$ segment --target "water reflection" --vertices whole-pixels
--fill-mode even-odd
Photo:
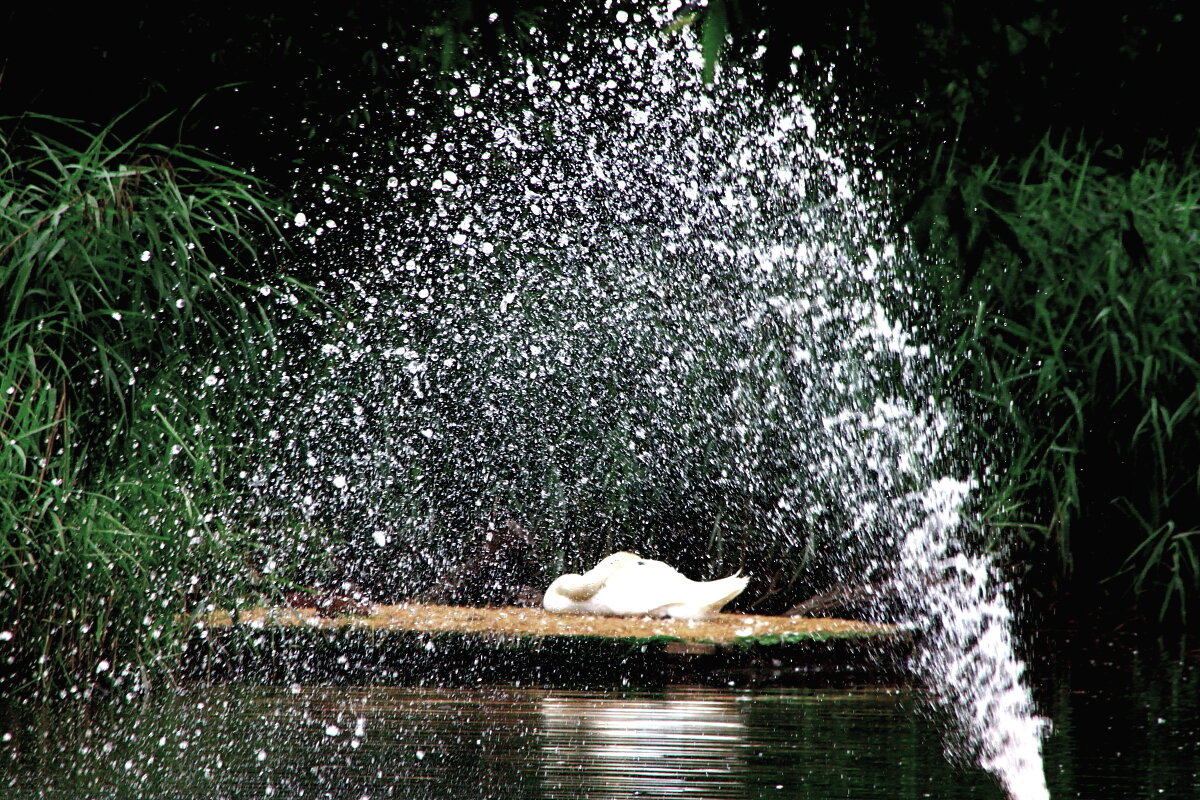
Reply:
[[[514,798],[615,797],[798,798],[1001,798],[992,778],[977,768],[952,765],[942,757],[938,729],[912,712],[903,693],[884,689],[726,691],[685,687],[664,692],[577,692],[497,686],[470,689],[220,686],[153,697],[146,706],[87,718],[62,709],[37,719],[0,719],[11,739],[1,744],[0,795],[6,798],[353,798]]]
[[[541,699],[539,736],[544,790],[546,798],[576,798],[586,794],[593,798],[666,797],[691,796],[718,798],[747,796],[741,790],[747,780],[747,726],[741,712],[749,698],[689,693],[669,694],[663,698],[630,697],[613,700],[592,696],[549,696]]]
[[[1045,753],[1053,798],[1177,798],[1187,800],[1200,797],[1200,653],[1187,639],[1159,640],[1146,637],[1118,636],[1103,638],[1076,637],[1064,647],[1046,650],[1047,663],[1037,665],[1045,705],[1055,723],[1052,735],[1047,739]]]
[[[44,707],[20,712],[0,702],[0,796],[3,800],[102,798],[229,798],[372,798],[798,798],[802,800],[925,798],[1003,800],[994,778],[973,765],[950,763],[943,755],[937,720],[928,720],[908,691],[883,688],[821,689],[748,689],[674,688],[664,691],[573,691],[507,686],[462,688],[258,686],[230,685],[164,692],[125,710]],[[1039,665],[1041,703],[1056,724],[1045,750],[1052,798],[1200,798],[1200,653],[1186,647],[1160,652],[1152,648],[1096,648],[1061,663]]]

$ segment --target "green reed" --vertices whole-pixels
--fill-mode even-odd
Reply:
[[[950,168],[947,182],[922,196],[911,219],[913,229],[947,259],[941,264],[945,304],[960,310],[955,379],[973,387],[985,437],[992,440],[991,518],[1019,531],[1018,544],[1034,553],[1055,552],[1064,574],[1086,564],[1089,578],[1121,575],[1109,588],[1126,585],[1163,619],[1185,620],[1200,596],[1200,354],[1195,347],[1200,338],[1200,239],[1200,173],[1191,160],[1181,166],[1148,156],[1134,168],[1119,171],[1096,164],[1098,154],[1084,146],[1046,141],[1030,157],[1016,164]]]
[[[260,271],[255,243],[274,232],[274,213],[256,180],[187,147],[156,144],[152,128],[131,139],[62,119],[29,117],[0,120],[0,502],[0,688],[21,693],[90,694],[97,685],[130,692],[174,661],[184,643],[186,615],[202,610],[206,596],[236,591],[240,557],[237,532],[223,523],[222,510],[231,507],[227,477],[239,440],[230,421],[261,351],[251,344],[270,334],[266,298],[246,281]]]

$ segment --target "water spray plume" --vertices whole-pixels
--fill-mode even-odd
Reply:
[[[1016,799],[1047,798],[1041,762],[1041,728],[1015,657],[1003,588],[989,559],[967,547],[971,483],[953,410],[932,394],[941,366],[908,321],[928,317],[927,296],[906,279],[907,246],[892,236],[879,190],[884,172],[859,155],[850,160],[835,101],[810,104],[801,90],[767,92],[752,72],[722,61],[707,86],[694,32],[663,14],[609,11],[581,41],[497,75],[460,76],[447,91],[451,113],[391,163],[374,164],[347,178],[379,200],[374,219],[343,218],[337,200],[305,211],[305,231],[321,260],[341,259],[346,313],[313,335],[324,343],[281,373],[291,403],[270,409],[280,432],[258,474],[265,516],[307,532],[284,545],[317,554],[336,540],[345,569],[402,592],[427,584],[461,557],[474,531],[517,519],[545,580],[621,548],[702,564],[715,576],[735,569],[860,583],[865,572],[898,588],[906,617],[925,632],[912,666],[955,723],[950,747],[976,757]],[[317,231],[362,228],[362,245],[334,253]],[[806,83],[834,99],[829,75]]]

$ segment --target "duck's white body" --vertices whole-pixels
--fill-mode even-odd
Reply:
[[[665,563],[641,558],[626,551],[609,555],[584,575],[569,573],[556,579],[544,593],[543,606],[550,613],[603,615],[610,616],[646,616],[700,619],[715,615],[727,603],[743,591],[748,581],[746,577],[738,575],[707,582],[692,581]]]

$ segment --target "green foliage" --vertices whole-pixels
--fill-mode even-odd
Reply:
[[[236,567],[236,535],[222,526],[218,513],[225,504],[227,457],[237,443],[217,411],[253,371],[252,341],[269,331],[263,309],[246,298],[260,295],[228,272],[239,262],[245,275],[256,269],[255,236],[273,229],[272,212],[254,179],[183,147],[150,142],[151,129],[132,141],[61,119],[4,119],[0,134],[0,421],[0,632],[0,686],[15,691],[91,692],[92,681],[111,681],[127,692],[165,665],[180,645],[182,618],[207,592],[233,589],[226,579]]]
[[[712,0],[705,9],[703,27],[701,37],[701,44],[703,60],[702,78],[706,84],[711,84],[715,77],[715,70],[724,46],[729,27],[726,15],[724,0]]]
[[[1191,161],[1180,167],[1149,157],[1127,174],[1104,169],[1086,146],[1045,142],[1029,158],[1015,164],[952,169],[945,183],[919,197],[911,216],[914,233],[944,255],[945,303],[960,310],[959,369],[950,379],[973,386],[1002,468],[993,478],[993,512],[1023,533],[1028,546],[1056,545],[1063,569],[1082,566],[1086,572],[1125,570],[1133,588],[1155,605],[1161,617],[1186,618],[1200,588],[1200,459],[1200,366],[1194,344],[1200,340],[1197,215],[1200,204],[1200,174]],[[1140,538],[1120,535],[1121,530],[1140,530]]]

